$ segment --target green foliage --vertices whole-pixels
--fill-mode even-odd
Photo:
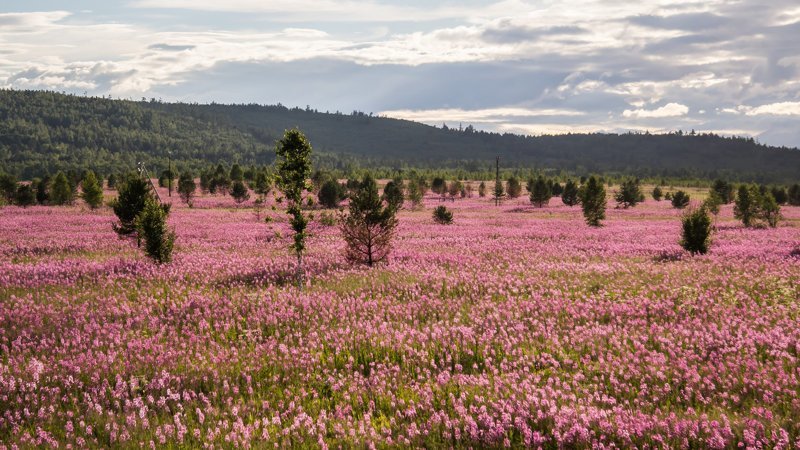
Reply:
[[[561,197],[564,204],[571,207],[577,205],[579,202],[579,187],[573,180],[569,179],[566,183],[562,192]]]
[[[651,194],[653,199],[660,202],[662,200],[663,196],[663,192],[660,186],[655,186]]]
[[[788,201],[788,195],[787,191],[784,187],[780,186],[774,186],[769,190],[775,200],[777,204],[782,205],[786,204]]]
[[[644,196],[640,187],[640,183],[638,179],[627,179],[621,183],[619,191],[615,193],[615,199],[618,204],[617,207],[626,209],[630,207],[633,207],[640,202],[644,201]]]
[[[721,206],[724,202],[717,191],[711,190],[707,198],[703,203],[703,207],[709,212],[715,215],[715,216],[719,214]]]
[[[81,197],[91,209],[95,209],[103,205],[103,190],[93,171],[88,171],[85,176],[81,184],[82,192]]]
[[[780,207],[775,200],[771,193],[765,189],[763,191],[757,185],[741,185],[738,190],[734,208],[734,217],[742,221],[744,227],[776,227],[780,218]]]
[[[383,199],[387,202],[388,206],[397,210],[402,208],[405,199],[404,196],[404,185],[403,180],[399,178],[388,182],[384,188]]]
[[[671,203],[673,207],[677,209],[682,209],[689,205],[690,200],[690,196],[682,190],[678,190],[678,191],[671,195]]]
[[[230,180],[234,182],[239,181],[244,181],[244,174],[239,164],[238,163],[234,163],[230,170],[229,177]]]
[[[12,203],[16,195],[17,189],[17,183],[16,178],[12,175],[0,172],[0,193],[2,193],[3,200],[7,203]]]
[[[36,201],[41,205],[47,204],[49,200],[49,190],[48,185],[50,181],[49,177],[45,177],[35,183],[36,187]]]
[[[440,195],[444,195],[447,190],[447,183],[443,178],[439,177],[435,177],[432,182],[431,187],[431,191],[436,194]]]
[[[323,225],[328,227],[336,225],[337,222],[336,217],[333,213],[327,211],[320,214],[319,222]]]
[[[259,170],[255,175],[254,181],[254,185],[253,189],[256,194],[262,197],[266,196],[271,190],[272,186],[272,180],[270,176],[267,172],[263,170]]]
[[[548,204],[552,196],[550,185],[548,183],[541,175],[536,180],[529,184],[530,186],[530,201],[535,207],[540,208]]]
[[[606,203],[606,192],[601,181],[600,181],[592,175],[586,183],[579,191],[579,198],[582,205],[583,214],[588,225],[597,227],[601,226],[601,220],[605,219]]]
[[[249,189],[245,186],[244,182],[240,180],[237,180],[233,182],[230,192],[230,194],[234,199],[237,204],[240,204],[250,199]]]
[[[112,225],[115,232],[122,236],[131,235],[137,231],[135,219],[144,208],[148,199],[152,197],[151,187],[148,181],[135,174],[130,174],[118,186],[118,197],[111,202],[111,207],[120,222]]]
[[[464,192],[463,183],[459,180],[452,180],[449,184],[447,191],[450,197],[453,199]]]
[[[493,192],[493,197],[497,206],[505,195],[504,189],[502,181],[501,182],[499,178],[497,178],[495,182],[495,186]]]
[[[164,169],[160,174],[158,179],[158,183],[159,187],[166,188],[170,188],[173,184],[175,177],[175,172],[168,169]]]
[[[517,177],[512,176],[508,178],[507,185],[507,190],[506,190],[508,197],[513,199],[517,198],[521,195],[522,191],[522,187],[520,182]]]
[[[716,192],[716,193],[723,204],[728,204],[732,202],[734,198],[734,192],[733,185],[721,179],[716,179],[711,188],[712,191]]]
[[[50,92],[2,90],[0,96],[0,163],[6,171],[26,179],[61,170],[91,168],[102,173],[111,173],[143,161],[152,167],[165,167],[167,151],[171,151],[173,160],[179,167],[199,172],[208,162],[237,161],[242,165],[272,163],[269,148],[279,136],[275,131],[297,126],[313,137],[319,148],[337,149],[337,155],[317,153],[315,164],[320,167],[347,168],[394,166],[399,161],[418,167],[463,167],[479,169],[498,154],[511,165],[544,167],[574,171],[615,172],[623,171],[640,176],[721,177],[757,180],[761,182],[796,182],[800,153],[791,149],[770,147],[756,143],[752,138],[723,137],[710,134],[583,134],[543,136],[521,136],[505,133],[446,130],[406,121],[357,114],[325,113],[285,106],[173,104],[154,101],[139,102],[75,96]]]
[[[408,198],[411,201],[413,210],[421,207],[425,192],[427,189],[427,184],[424,178],[418,175],[414,175],[409,179],[407,188]]]
[[[71,185],[64,172],[58,172],[53,181],[50,190],[50,198],[51,204],[58,205],[68,205],[73,203],[75,197],[75,193]]]
[[[486,185],[484,181],[481,181],[478,188],[478,196],[482,198],[486,196]]]
[[[707,211],[703,206],[699,208],[686,210],[682,218],[682,236],[680,242],[681,246],[692,254],[703,254],[707,253],[710,243],[712,230],[712,223]]]
[[[376,263],[385,260],[391,250],[392,243],[398,222],[395,209],[388,205],[384,206],[377,189],[377,183],[367,174],[360,184],[359,188],[351,197],[347,214],[340,219],[340,228],[346,244],[345,256],[348,261],[356,263],[363,263],[371,266]]]
[[[107,183],[107,187],[110,189],[114,189],[116,188],[117,176],[113,173],[112,173],[108,176]]]
[[[161,205],[151,196],[147,196],[144,207],[135,219],[135,225],[138,235],[144,240],[145,246],[145,253],[157,263],[166,263],[170,261],[173,249],[175,237],[175,232],[168,229],[166,222],[169,212],[169,205]]]
[[[444,225],[448,225],[453,223],[453,216],[452,212],[442,205],[441,205],[434,209],[433,214],[433,218],[434,222],[440,224]]]
[[[800,184],[796,183],[789,187],[787,194],[787,203],[793,206],[800,206]]]
[[[311,173],[311,159],[312,147],[302,132],[296,128],[285,132],[283,138],[277,143],[276,154],[278,158],[276,172],[276,179],[278,187],[282,192],[287,202],[287,212],[290,216],[290,225],[294,233],[292,247],[298,259],[297,274],[298,287],[302,285],[302,256],[305,249],[306,233],[308,218],[302,213],[303,192],[309,188],[307,180]]]
[[[319,190],[318,198],[320,203],[327,208],[337,208],[346,195],[346,188],[333,179],[329,179],[324,182]]]
[[[15,204],[19,206],[24,207],[30,206],[36,204],[36,199],[34,191],[30,184],[19,184],[16,191],[15,200]]]
[[[184,171],[180,176],[178,183],[178,191],[179,195],[183,202],[187,204],[189,207],[193,207],[193,200],[197,187],[194,178],[193,173]]]

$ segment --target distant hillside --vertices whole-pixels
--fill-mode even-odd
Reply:
[[[800,150],[763,146],[748,138],[727,138],[714,135],[582,134],[531,137],[466,130],[442,129],[413,122],[362,114],[325,113],[281,106],[175,104],[156,102],[139,102],[72,96],[48,92],[0,90],[0,159],[4,169],[25,178],[62,169],[91,167],[104,173],[135,165],[140,160],[159,166],[165,163],[168,149],[178,166],[195,168],[210,162],[270,163],[274,157],[274,143],[286,128],[297,126],[306,133],[315,149],[319,164],[335,167],[372,166],[403,166],[481,169],[488,167],[499,154],[505,167],[519,166],[565,170],[578,173],[599,172],[619,172],[649,176],[679,176],[716,177],[767,182],[793,182],[800,178]]]

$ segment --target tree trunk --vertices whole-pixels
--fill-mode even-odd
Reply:
[[[296,273],[295,275],[298,289],[301,290],[303,289],[304,279],[303,281],[304,276],[303,265],[303,260],[302,253],[297,253],[297,262]]]

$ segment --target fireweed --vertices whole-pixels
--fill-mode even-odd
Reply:
[[[404,210],[389,263],[370,269],[343,264],[343,244],[336,227],[312,226],[307,255],[307,287],[302,293],[292,286],[293,263],[282,213],[269,226],[227,197],[199,196],[192,210],[176,200],[168,223],[178,232],[173,262],[158,267],[111,230],[111,212],[56,207],[6,208],[0,210],[0,448],[19,446],[127,447],[370,446],[484,447],[488,446],[581,447],[800,447],[800,259],[789,255],[800,241],[800,207],[784,207],[785,221],[776,229],[750,230],[733,221],[731,205],[723,206],[709,255],[663,259],[662,254],[680,254],[680,211],[652,200],[627,210],[608,209],[603,228],[586,227],[579,209],[562,206],[556,198],[546,208],[534,209],[525,197],[494,207],[491,199],[461,199],[450,205],[460,220],[446,228],[429,220],[437,198],[426,198],[424,211]]]

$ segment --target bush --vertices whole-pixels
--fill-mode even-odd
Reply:
[[[478,188],[478,196],[482,198],[486,196],[486,185],[484,181],[481,181]]]
[[[582,206],[583,214],[588,225],[597,227],[601,226],[600,221],[605,218],[606,202],[606,192],[602,183],[596,178],[593,175],[580,190],[579,196]]]
[[[166,220],[169,213],[169,205],[161,205],[153,197],[148,197],[142,210],[135,220],[136,229],[139,235],[144,241],[146,254],[157,263],[165,263],[170,262],[175,238],[175,233],[167,228]]]
[[[705,208],[701,207],[692,210],[688,210],[682,217],[682,237],[680,243],[683,248],[693,254],[705,254],[708,250],[712,229],[712,222]]]
[[[683,191],[680,190],[672,194],[671,203],[674,208],[681,209],[685,208],[689,204],[690,200],[690,196]]]
[[[103,190],[93,171],[88,171],[81,183],[82,191],[81,196],[83,199],[92,210],[102,206],[103,198]]]
[[[729,183],[720,179],[714,180],[711,190],[716,192],[723,204],[728,204],[732,202],[734,198],[733,186]]]
[[[445,206],[439,206],[433,210],[433,218],[434,222],[444,225],[448,225],[453,223],[453,216],[452,212],[448,210]]]
[[[250,195],[248,189],[245,185],[243,181],[237,180],[233,182],[230,192],[230,194],[234,199],[237,204],[240,204],[250,199]]]
[[[362,263],[371,266],[376,263],[385,260],[391,250],[391,246],[397,225],[396,210],[388,205],[384,206],[377,190],[377,184],[368,174],[360,184],[359,188],[350,199],[348,211],[340,220],[340,226],[346,245],[345,257],[349,262]]]
[[[345,188],[333,179],[329,179],[323,183],[319,191],[318,196],[319,201],[325,208],[337,208],[345,196]]]
[[[16,191],[15,198],[15,202],[18,206],[25,207],[30,206],[36,204],[36,199],[34,191],[30,184],[19,184]]]
[[[640,202],[644,200],[644,196],[641,191],[640,184],[638,179],[629,179],[622,182],[620,186],[620,190],[615,194],[615,200],[619,203],[617,207],[625,209],[636,206]]]
[[[663,197],[663,193],[661,188],[659,187],[661,186],[655,186],[652,192],[652,198],[657,201],[661,201]]]
[[[49,182],[49,178],[47,176],[36,182],[36,199],[37,203],[43,205],[48,203],[49,199],[49,191],[48,186]]]
[[[800,184],[794,184],[788,189],[787,196],[787,203],[793,206],[800,206]]]
[[[754,185],[741,185],[738,190],[734,208],[734,217],[742,221],[744,227],[761,227],[765,226],[776,227],[780,218],[780,207],[775,200],[771,193],[767,191],[762,193],[761,189]]]

